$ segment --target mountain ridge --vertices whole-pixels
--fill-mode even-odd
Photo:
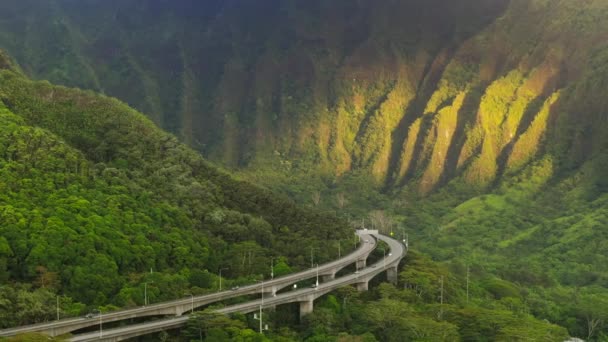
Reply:
[[[608,30],[600,19],[607,6],[599,0],[581,4],[566,0],[555,3],[522,0],[481,2],[472,0],[453,6],[440,1],[424,4],[406,0],[378,4],[367,1],[328,3],[324,2],[272,1],[262,4],[217,1],[200,6],[188,1],[175,6],[147,5],[125,2],[113,7],[92,1],[85,6],[57,0],[48,5],[61,20],[44,32],[31,31],[32,38],[69,32],[57,41],[68,54],[44,60],[28,57],[29,41],[7,43],[22,24],[18,19],[6,20],[0,45],[15,52],[27,73],[61,83],[102,90],[128,101],[149,117],[213,160],[255,175],[257,169],[276,170],[286,175],[315,173],[322,177],[337,177],[369,173],[374,187],[392,192],[410,189],[424,195],[456,180],[485,191],[529,161],[539,158],[546,145],[564,145],[561,150],[546,150],[557,157],[580,165],[576,144],[586,145],[587,134],[569,141],[563,127],[582,125],[567,118],[574,106],[567,94],[590,76],[588,60],[607,46],[603,34]],[[6,4],[6,12],[29,9],[29,16],[46,22],[27,0],[22,5]],[[60,66],[71,61],[84,72],[75,73]],[[86,17],[90,27],[104,27],[95,34],[83,22]],[[105,17],[115,24],[92,24]],[[186,19],[177,24],[172,16]],[[151,37],[163,38],[151,43]]]

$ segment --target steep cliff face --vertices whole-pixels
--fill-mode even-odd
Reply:
[[[608,23],[606,1],[543,0],[443,1],[369,1],[222,1],[143,4],[135,1],[77,3],[63,0],[54,0],[42,6],[32,1],[0,4],[0,46],[12,51],[27,73],[56,82],[100,90],[129,102],[204,154],[231,167],[305,174],[309,172],[337,176],[366,173],[376,188],[409,189],[425,194],[453,180],[484,190],[548,153],[555,156],[560,169],[575,168],[605,148],[605,102]]]

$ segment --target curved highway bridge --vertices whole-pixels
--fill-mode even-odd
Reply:
[[[138,324],[112,329],[73,336],[72,341],[119,341],[155,332],[177,328],[185,324],[189,317],[182,314],[212,303],[249,294],[262,293],[261,299],[216,310],[221,313],[248,313],[256,311],[265,306],[272,307],[283,304],[299,302],[301,316],[312,312],[314,300],[340,287],[354,284],[360,291],[367,290],[369,280],[386,270],[389,281],[396,282],[397,276],[397,267],[407,251],[406,246],[391,238],[380,235],[375,231],[361,230],[357,232],[363,242],[358,249],[342,258],[318,267],[318,274],[324,281],[315,288],[308,288],[277,294],[279,290],[303,280],[317,277],[317,269],[312,269],[252,285],[242,287],[237,290],[230,290],[208,295],[166,302],[139,308],[118,311],[105,314],[101,317],[103,323],[119,321],[138,317],[171,315],[173,318]],[[74,318],[3,330],[0,330],[0,336],[9,336],[29,332],[37,332],[55,336],[61,335],[90,326],[99,325],[100,321],[96,319]],[[381,261],[369,267],[365,267],[367,258],[377,245],[376,238],[388,243],[391,252]],[[358,272],[335,279],[336,272],[353,263],[357,265]]]

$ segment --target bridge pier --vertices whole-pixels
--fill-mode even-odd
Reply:
[[[368,289],[368,282],[370,281],[363,281],[365,282],[357,283],[356,282],[356,287],[357,291],[361,292],[369,290]]]
[[[356,269],[362,269],[366,267],[366,258],[364,259],[360,259],[356,261]]]
[[[311,299],[307,299],[309,300],[299,302],[300,304],[300,318],[304,317],[304,316],[313,312],[314,306],[314,301],[311,297]]]
[[[396,285],[398,280],[398,270],[397,266],[395,266],[387,269],[387,280],[394,285]]]
[[[265,297],[274,297],[276,296],[277,288],[276,286],[272,286],[271,288],[266,288],[265,286],[263,293],[261,290],[260,293]]]
[[[174,313],[177,317],[181,316],[185,313],[190,313],[192,310],[193,309],[192,304],[188,304],[190,305],[186,305],[176,306],[175,309],[175,313]]]

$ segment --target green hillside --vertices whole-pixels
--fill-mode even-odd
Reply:
[[[86,308],[77,304],[130,306],[143,304],[144,283],[150,283],[149,292],[151,301],[179,298],[188,293],[201,293],[217,288],[217,271],[224,267],[223,276],[248,281],[270,276],[270,257],[275,257],[277,272],[308,266],[311,245],[317,248],[316,262],[336,258],[338,240],[352,241],[350,230],[333,216],[296,207],[292,202],[242,181],[237,180],[211,166],[196,153],[154,126],[152,122],[119,101],[80,90],[54,86],[46,82],[34,82],[11,70],[6,58],[2,57],[0,75],[0,278],[0,328],[54,318],[55,292],[62,295],[63,314],[78,314]],[[30,293],[26,290],[32,285],[38,290]]]
[[[411,245],[435,261],[458,283],[449,302],[462,309],[463,276],[468,265],[477,290],[473,304],[484,310],[505,310],[515,315],[530,315],[567,328],[570,335],[597,341],[608,337],[608,237],[605,230],[608,223],[608,0],[392,0],[310,0],[141,2],[136,0],[88,1],[54,0],[0,1],[0,44],[21,66],[14,72],[4,71],[0,80],[5,143],[21,135],[24,143],[3,149],[6,156],[27,155],[5,176],[23,180],[7,183],[13,225],[40,222],[74,229],[90,222],[123,235],[95,233],[95,239],[77,239],[112,260],[119,282],[103,286],[105,296],[94,303],[124,304],[141,301],[141,289],[149,268],[168,274],[182,273],[185,286],[212,287],[216,277],[208,274],[191,277],[187,271],[200,266],[213,274],[229,260],[232,277],[245,277],[263,273],[271,255],[284,256],[287,264],[295,268],[305,265],[306,246],[323,238],[348,238],[342,223],[309,209],[330,210],[351,221],[409,234]],[[443,329],[422,319],[407,332],[399,332],[405,323],[383,321],[377,312],[393,310],[399,316],[411,311],[381,298],[403,299],[426,319],[436,314],[437,275],[424,271],[418,282],[434,294],[422,300],[412,288],[361,298],[361,306],[375,302],[362,318],[328,302],[334,313],[309,324],[298,338],[345,333],[365,341],[364,330],[352,322],[376,324],[375,337],[385,341],[423,326],[430,332]],[[26,283],[41,282],[47,272],[62,279],[58,289],[80,300],[70,280],[75,271],[51,268],[49,253],[28,259],[33,243],[20,245],[0,239],[0,278]],[[537,324],[518,321],[511,328],[496,327],[496,321],[514,321],[482,311],[449,315],[461,339],[517,340],[518,328]],[[203,161],[196,152],[232,171],[242,179],[286,195],[308,209],[298,209],[290,202],[228,176]],[[475,336],[458,317],[491,317]],[[88,90],[80,91],[29,81],[17,74]],[[91,90],[117,98],[146,114],[148,120],[117,101],[87,92]],[[395,335],[382,335],[379,324],[395,324]],[[118,246],[132,246],[121,258],[113,255]],[[320,321],[336,322],[333,330],[323,332]],[[11,239],[34,241],[36,233]],[[330,258],[335,247],[328,246],[322,258]],[[44,150],[41,156],[30,156],[34,147]],[[451,339],[450,335],[417,338]],[[153,123],[175,135],[161,133]],[[202,255],[193,261],[190,250]],[[41,270],[38,260],[50,261]],[[103,241],[125,240],[121,245]],[[48,209],[65,206],[65,212]],[[9,65],[0,58],[0,69]]]
[[[0,280],[0,328],[54,319],[57,299],[61,317],[80,315],[97,307],[106,310],[143,304],[142,286],[146,288],[149,300],[153,302],[217,290],[216,270],[223,268],[227,286],[268,276],[269,257],[278,257],[274,267],[276,275],[307,266],[309,247],[315,247],[317,262],[335,258],[336,244],[342,242],[343,251],[352,241],[344,224],[333,216],[297,207],[291,202],[220,172],[173,137],[159,130],[147,119],[119,101],[92,93],[28,80],[4,54],[0,54]],[[538,320],[527,312],[514,285],[482,272],[471,282],[475,300],[465,301],[464,278],[412,251],[400,278],[403,289],[383,284],[366,296],[348,288],[318,301],[315,313],[296,324],[290,307],[279,308],[267,321],[281,327],[267,339],[248,328],[245,316],[211,319],[205,311],[194,316],[184,330],[152,336],[179,341],[200,336],[197,326],[204,326],[207,340],[308,341],[353,339],[399,341],[405,338],[450,341],[461,338],[492,337],[508,339],[518,336],[542,336],[545,340],[563,339],[569,336],[563,327]],[[435,295],[438,277],[446,279],[446,305],[437,305]],[[48,340],[41,336],[25,335],[8,341]],[[512,292],[494,294],[501,286]],[[518,303],[517,311],[512,310],[512,303]],[[380,258],[379,250],[372,258]]]
[[[340,185],[365,208],[376,200],[369,192],[428,194],[452,182],[481,193],[494,190],[498,184],[521,172],[522,168],[549,155],[554,160],[557,177],[576,169],[605,149],[607,142],[601,133],[606,129],[604,91],[607,23],[601,19],[608,9],[607,1],[469,0],[454,3],[437,0],[424,2],[409,0],[389,1],[267,1],[263,3],[208,1],[203,4],[185,0],[172,5],[132,1],[90,2],[24,0],[0,3],[0,46],[12,54],[30,77],[95,90],[119,98],[147,114],[152,120],[210,159],[241,171],[244,177],[310,203],[311,193],[322,192],[321,204],[331,205]],[[359,194],[352,185],[366,189]]]

